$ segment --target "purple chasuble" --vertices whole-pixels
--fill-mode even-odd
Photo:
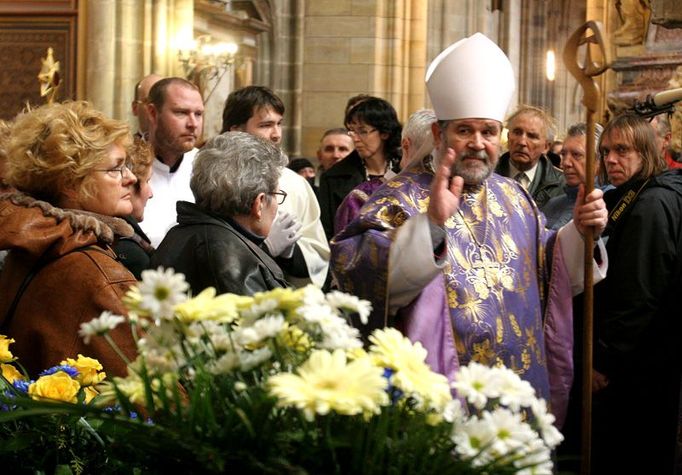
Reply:
[[[427,282],[413,301],[393,315],[388,315],[387,286],[389,255],[395,230],[411,217],[427,211],[433,173],[421,163],[400,174],[371,196],[358,217],[332,240],[332,272],[341,289],[371,301],[373,305],[372,327],[391,325],[398,327],[413,341],[420,341],[429,352],[427,361],[433,369],[451,379],[459,366],[474,361],[490,366],[505,365],[531,383],[540,396],[550,401],[550,378],[558,390],[552,392],[552,403],[563,406],[572,380],[572,313],[570,287],[560,251],[552,253],[556,232],[545,229],[544,217],[525,190],[512,180],[493,174],[483,186],[462,196],[459,212],[445,223],[447,238],[444,268],[431,282]],[[549,366],[559,366],[559,374],[549,376],[547,354],[553,359]],[[551,286],[547,264],[553,254]],[[545,332],[554,347],[546,352]]]

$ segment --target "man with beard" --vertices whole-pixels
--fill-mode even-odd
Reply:
[[[562,194],[565,181],[562,171],[553,165],[550,149],[555,128],[552,118],[541,109],[530,106],[522,106],[508,120],[507,126],[508,132],[508,152],[501,156],[497,165],[495,172],[503,176],[513,178],[529,191],[538,207],[542,210],[544,206],[551,198]]]
[[[177,77],[170,77],[157,81],[149,91],[149,102],[147,106],[150,128],[149,141],[153,148],[156,158],[153,163],[153,170],[150,184],[154,192],[155,199],[148,202],[145,213],[145,219],[141,224],[142,229],[150,239],[153,246],[157,247],[169,229],[176,224],[176,201],[195,201],[189,185],[194,157],[198,150],[195,146],[202,133],[204,107],[202,97],[197,87],[187,80]]]
[[[514,90],[514,74],[508,58],[491,40],[479,33],[451,45],[434,60],[426,73],[427,88],[438,120],[432,127],[436,151],[411,166],[372,195],[357,219],[331,241],[333,273],[342,290],[370,300],[374,306],[369,328],[393,324],[428,350],[427,361],[432,369],[452,379],[459,367],[473,361],[489,366],[506,365],[535,387],[540,396],[552,401],[552,409],[561,417],[571,380],[571,293],[582,290],[583,232],[601,232],[606,223],[606,212],[600,189],[590,193],[586,204],[575,207],[574,220],[557,233],[545,230],[544,219],[527,191],[514,181],[492,173],[498,159],[502,121]],[[597,266],[598,274],[606,269]]]

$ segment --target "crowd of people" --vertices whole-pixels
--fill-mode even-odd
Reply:
[[[136,85],[132,111],[138,122],[135,134],[127,123],[107,117],[85,101],[68,101],[29,109],[0,126],[0,332],[15,340],[13,351],[32,374],[78,353],[98,358],[110,375],[125,375],[126,368],[106,343],[94,339],[86,345],[78,336],[79,325],[106,312],[125,314],[121,298],[146,268],[166,267],[184,273],[194,295],[209,287],[246,296],[276,288],[309,285],[348,292],[372,302],[372,316],[360,331],[367,336],[375,327],[394,326],[427,349],[430,368],[452,379],[460,366],[473,362],[510,367],[547,400],[567,438],[558,461],[568,467],[580,457],[580,369],[582,358],[583,235],[595,237],[594,277],[593,473],[674,473],[680,405],[680,322],[675,316],[676,286],[682,278],[682,171],[669,144],[672,131],[666,116],[651,122],[626,112],[591,130],[582,122],[558,135],[553,118],[540,107],[522,105],[506,116],[516,87],[511,61],[493,41],[478,33],[449,46],[428,66],[425,86],[434,108],[414,111],[402,127],[395,109],[387,100],[361,93],[349,99],[338,126],[323,132],[315,159],[287,157],[282,150],[282,125],[286,112],[282,100],[266,86],[247,86],[231,92],[224,105],[222,133],[202,143],[204,103],[196,85],[179,77],[146,76]],[[121,326],[111,335],[128,358],[135,355],[132,335]],[[587,156],[594,156],[599,175],[590,194],[585,190]],[[596,150],[587,150],[587,134],[594,134]],[[504,126],[508,131],[506,152],[501,147]]]

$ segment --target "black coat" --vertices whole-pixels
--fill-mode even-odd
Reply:
[[[564,194],[565,179],[562,170],[556,168],[546,156],[542,154],[538,161],[538,166],[533,180],[528,187],[528,191],[531,195],[539,208],[542,210],[543,206],[548,202],[550,198]],[[495,172],[503,176],[512,178],[510,168],[510,154],[507,152],[500,157]]]
[[[158,266],[171,267],[184,274],[194,296],[208,287],[215,287],[218,293],[233,293],[241,295],[252,295],[257,292],[265,291],[288,286],[280,268],[270,256],[259,247],[264,239],[248,232],[232,220],[219,217],[208,213],[192,203],[181,201],[177,203],[178,224],[170,230],[159,246],[152,259],[151,264],[154,269]]]
[[[366,171],[362,159],[355,150],[346,157],[334,165],[328,170],[321,175],[318,193],[318,199],[320,206],[322,223],[327,239],[331,239],[334,234],[334,221],[337,209],[348,193],[359,184],[366,180]]]
[[[609,266],[606,278],[595,286],[595,329],[594,368],[609,379],[609,385],[593,397],[593,459],[596,463],[594,473],[673,473],[679,407],[682,327],[678,294],[682,280],[682,171],[675,170],[654,177],[642,188],[643,180],[633,181],[605,193],[605,199],[610,215],[609,223],[605,232]],[[620,206],[626,193],[634,199],[629,206]]]
[[[141,272],[150,268],[150,258],[154,251],[149,239],[140,227],[136,220],[131,215],[124,218],[133,229],[135,233],[132,237],[119,238],[115,243],[113,247],[120,261],[135,277],[138,281],[141,280]]]

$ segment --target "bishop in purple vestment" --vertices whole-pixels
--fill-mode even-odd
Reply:
[[[492,174],[498,159],[501,124],[514,88],[513,71],[504,53],[484,35],[477,34],[450,47],[435,59],[427,73],[427,85],[438,120],[432,127],[436,148],[433,154],[414,164],[372,195],[357,219],[331,241],[333,274],[341,289],[373,301],[372,326],[396,325],[413,341],[420,341],[429,352],[427,361],[433,369],[452,379],[459,366],[474,361],[489,365],[504,365],[514,370],[552,404],[559,420],[562,416],[572,379],[571,349],[572,345],[571,298],[582,286],[582,232],[601,232],[606,224],[606,209],[598,189],[574,213],[575,219],[558,232],[546,230],[544,218],[527,192],[514,181]],[[597,269],[596,281],[603,277],[606,263]],[[456,82],[453,71],[472,80]]]

